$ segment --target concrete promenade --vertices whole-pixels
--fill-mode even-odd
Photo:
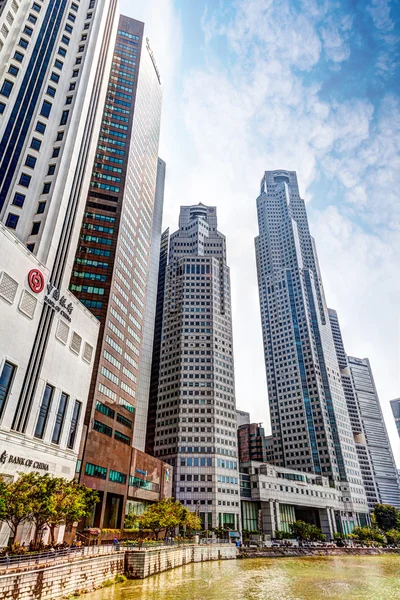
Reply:
[[[212,544],[210,545],[192,545],[139,550],[123,549],[117,552],[110,549],[110,553],[93,556],[84,556],[50,566],[43,565],[38,568],[30,568],[22,567],[20,571],[15,571],[0,576],[0,600],[57,600],[93,591],[118,580],[122,574],[133,579],[142,579],[161,572],[191,563],[235,559],[237,554],[236,547],[231,544]]]

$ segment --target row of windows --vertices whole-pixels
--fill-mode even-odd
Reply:
[[[107,479],[107,468],[97,465],[90,463],[86,463],[85,470],[85,474],[89,476],[96,477],[105,480]],[[110,470],[109,475],[109,480],[118,483],[125,484],[127,480],[127,476],[121,472]]]

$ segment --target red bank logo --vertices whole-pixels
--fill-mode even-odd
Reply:
[[[45,283],[43,274],[38,270],[37,269],[33,269],[29,272],[28,277],[28,282],[31,289],[34,293],[40,293],[44,288]]]

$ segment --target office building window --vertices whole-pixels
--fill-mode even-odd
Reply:
[[[0,94],[4,96],[9,97],[11,93],[13,86],[13,82],[9,81],[10,80],[5,80],[0,90]]]
[[[63,111],[60,123],[60,125],[65,125],[67,122],[69,114],[69,112],[70,111],[66,110],[64,111]]]
[[[45,182],[47,183],[44,183],[42,194],[48,194],[50,192],[51,184],[50,182]]]
[[[109,476],[109,480],[115,482],[123,484],[125,484],[127,480],[127,476],[124,474],[120,472],[112,470],[110,470]]]
[[[25,195],[24,195],[20,193],[15,193],[13,201],[13,205],[20,207],[24,207],[23,206],[25,199]]]
[[[48,417],[54,393],[54,387],[48,384],[46,385],[41,405],[39,412],[38,420],[36,426],[34,436],[40,439],[43,438]]]
[[[41,110],[41,115],[47,118],[49,117],[51,111],[52,105],[51,103],[45,100],[43,103]]]
[[[34,168],[36,164],[36,160],[37,160],[34,156],[28,155],[25,162],[25,166],[29,167],[33,169]]]
[[[40,227],[40,222],[34,222],[32,227],[31,234],[32,235],[37,235],[39,233]]]
[[[46,203],[44,202],[39,202],[38,205],[37,214],[43,214],[45,210]]]
[[[12,65],[11,64],[8,70],[8,74],[9,73],[14,76],[17,76],[19,71],[19,70],[16,66]]]
[[[24,173],[22,173],[20,177],[19,184],[27,188],[29,187],[31,180],[31,176],[28,175]]]
[[[21,52],[17,51],[16,51],[13,58],[19,62],[22,62],[24,57],[24,56]]]
[[[63,392],[61,396],[58,409],[54,428],[52,438],[52,443],[59,444],[64,422],[66,410],[68,405],[69,396]]]
[[[6,106],[3,102],[0,102],[0,114],[3,114]]]
[[[7,399],[11,390],[13,379],[16,369],[14,365],[7,361],[6,361],[3,366],[0,376],[0,417],[2,416]]]
[[[10,213],[9,213],[6,220],[6,226],[11,229],[16,229],[18,223],[19,217],[20,216]]]
[[[46,125],[43,123],[39,121],[38,121],[36,125],[36,131],[42,134],[44,134],[45,133]]]
[[[31,144],[31,148],[35,149],[35,150],[39,151],[41,146],[41,141],[39,139],[35,138],[33,138]]]
[[[90,463],[86,463],[85,470],[85,474],[89,476],[100,478],[105,480],[107,477],[107,468],[103,467],[93,464]]]
[[[70,428],[67,445],[68,448],[73,449],[78,429],[79,420],[80,416],[82,403],[77,400],[75,402]]]

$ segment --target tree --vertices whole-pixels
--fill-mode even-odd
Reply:
[[[2,510],[1,516],[1,520],[7,523],[11,531],[9,543],[11,543],[16,534],[18,528],[23,522],[27,521],[30,515],[30,505],[31,481],[27,473],[21,473],[19,478],[7,484],[3,479],[0,490]]]
[[[46,523],[49,528],[51,537],[51,543],[55,544],[55,529],[62,524],[71,525],[75,522],[89,515],[92,508],[99,500],[98,492],[80,484],[76,480],[69,481],[62,478],[55,478],[52,483],[53,489],[52,493],[49,498],[49,503],[47,509],[48,517],[47,515]]]
[[[287,539],[291,539],[293,534],[284,530],[276,530],[275,533],[275,539],[280,540]]]
[[[145,513],[137,517],[141,529],[150,529],[154,534],[157,539],[161,531],[165,531],[167,535],[168,533],[172,536],[177,526],[184,527],[191,532],[201,529],[201,522],[199,518],[196,514],[191,512],[179,502],[169,498],[155,503],[149,506]]]
[[[397,529],[390,529],[385,532],[388,544],[398,546],[400,543],[400,531]]]
[[[56,511],[55,504],[56,504],[54,496],[59,488],[60,483],[60,479],[51,477],[48,473],[42,475],[36,472],[27,473],[27,478],[31,483],[31,489],[28,497],[28,501],[30,505],[30,512],[28,520],[35,525],[34,544],[35,548],[38,546],[44,529],[47,523],[53,519]]]
[[[400,511],[395,507],[391,505],[387,504],[376,504],[373,513],[374,519],[378,527],[383,531],[387,531],[393,529],[400,529]]]
[[[313,541],[325,541],[326,539],[326,535],[322,533],[321,529],[316,526],[317,525],[311,524],[309,526],[309,531],[310,539]]]
[[[184,511],[183,518],[181,524],[190,535],[195,531],[200,531],[202,527],[200,517],[195,513],[190,511],[184,506]]]
[[[178,525],[179,525],[181,519],[182,505],[171,498],[164,499],[149,506],[149,507],[143,514],[138,517],[139,524],[141,528],[152,530],[157,540],[159,532],[170,530]]]
[[[310,539],[311,534],[310,529],[310,525],[303,521],[299,520],[289,525],[291,531],[293,535],[301,541],[311,540]]]

